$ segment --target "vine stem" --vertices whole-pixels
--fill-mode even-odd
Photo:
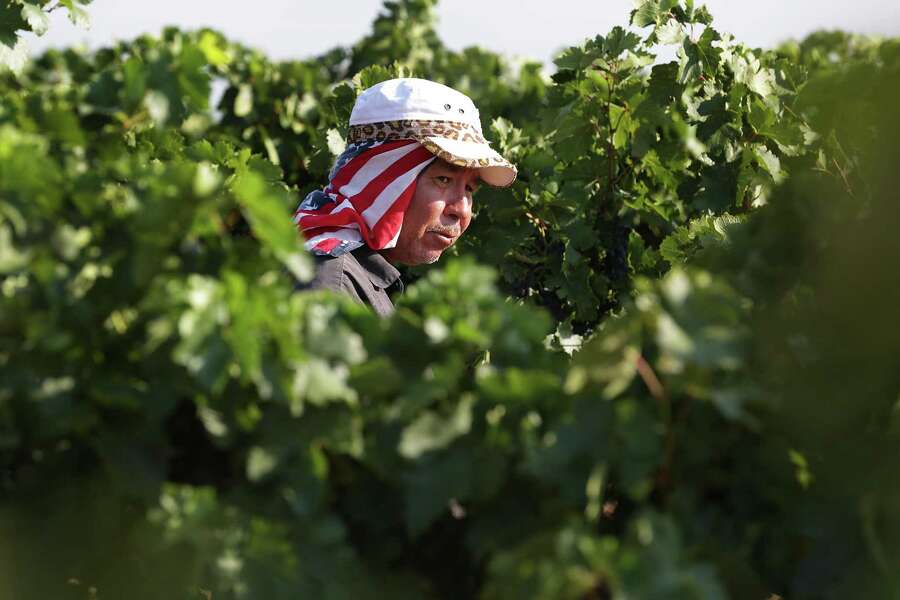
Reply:
[[[611,111],[612,97],[614,90],[616,73],[611,73],[610,82],[608,87],[607,106],[608,135],[607,136],[607,159],[608,171],[607,175],[608,179],[608,202],[612,202],[614,195],[613,170],[614,164],[613,165],[615,151],[613,141],[614,131]]]
[[[855,198],[846,172],[841,166],[838,162],[836,158],[832,157],[832,161],[839,174],[842,181],[844,185],[846,190],[851,198]]]
[[[653,397],[662,404],[668,406],[668,399],[664,388],[661,382],[650,365],[643,356],[638,356],[636,368],[639,375],[642,379]]]
[[[671,404],[664,386],[647,360],[641,354],[636,361],[636,367],[638,374],[644,382],[650,393],[658,402],[663,413],[665,432],[663,459],[656,475],[656,485],[659,490],[663,491],[671,488],[671,470],[674,459],[675,441]]]

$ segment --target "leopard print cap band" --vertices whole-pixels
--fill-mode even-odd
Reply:
[[[404,139],[418,139],[430,137],[440,137],[479,144],[487,144],[480,131],[470,124],[461,122],[428,120],[398,120],[356,125],[350,126],[347,143],[355,143],[367,141],[375,141],[380,142]]]
[[[471,168],[483,168],[498,167],[510,171],[506,185],[511,184],[517,173],[516,167],[492,149],[481,133],[473,124],[451,121],[425,120],[397,120],[355,125],[349,128],[347,140],[350,144],[370,141],[383,142],[406,139],[416,140],[436,156],[451,164]],[[486,147],[488,156],[482,151],[479,157],[468,157],[452,153],[441,146],[437,140],[441,138]]]

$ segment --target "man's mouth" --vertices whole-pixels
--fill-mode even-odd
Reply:
[[[443,230],[429,230],[429,233],[433,234],[447,244],[452,244],[455,240],[457,236],[454,232]]]

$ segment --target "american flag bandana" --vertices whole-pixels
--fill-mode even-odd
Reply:
[[[367,142],[352,144],[339,156],[329,175],[329,183],[325,189],[311,192],[300,204],[294,214],[293,221],[306,237],[305,248],[314,254],[337,256],[354,250],[365,244],[374,250],[394,247],[401,229],[404,213],[414,194],[418,175],[435,159],[435,155],[414,140],[398,140],[387,142]]]

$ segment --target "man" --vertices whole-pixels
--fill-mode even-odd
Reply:
[[[310,287],[337,290],[371,307],[382,317],[394,312],[390,294],[403,289],[397,264],[411,265],[433,263],[468,227],[472,214],[472,197],[481,182],[502,188],[513,183],[517,169],[490,147],[483,137],[478,111],[468,97],[444,85],[422,79],[404,78],[382,82],[363,92],[357,99],[351,114],[347,148],[332,167],[327,188],[311,193],[298,207],[293,220],[306,237],[306,248],[317,256],[317,273]]]

